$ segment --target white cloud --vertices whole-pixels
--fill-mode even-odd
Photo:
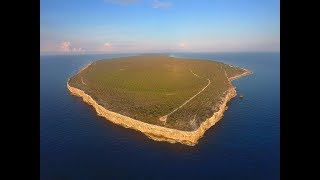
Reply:
[[[116,4],[125,5],[127,5],[135,3],[137,0],[105,0],[105,2]]]
[[[62,51],[67,52],[69,52],[71,49],[71,45],[70,41],[63,41],[65,42],[61,43],[61,47]]]
[[[83,52],[87,51],[85,49],[80,47],[81,48],[78,48],[72,47],[70,41],[65,41],[61,43],[60,48],[63,52]]]
[[[111,48],[113,46],[109,43],[105,43],[104,46],[106,48]]]
[[[185,49],[186,48],[186,44],[184,43],[180,43],[179,46],[181,49]]]
[[[162,9],[166,9],[172,6],[173,5],[169,2],[163,2],[158,0],[154,0],[153,4],[153,8]]]
[[[103,47],[103,51],[113,51],[114,49],[112,44],[108,42],[104,43]]]

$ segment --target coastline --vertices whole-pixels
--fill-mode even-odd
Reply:
[[[67,87],[71,94],[82,98],[84,102],[85,102],[94,107],[98,115],[104,117],[108,120],[123,127],[133,129],[141,132],[151,139],[158,141],[164,141],[172,143],[176,143],[178,142],[186,145],[193,146],[197,144],[199,139],[204,135],[205,131],[211,127],[222,118],[224,112],[227,108],[227,104],[231,99],[237,95],[235,88],[230,82],[234,80],[247,75],[252,74],[252,72],[245,69],[242,69],[246,71],[239,75],[233,77],[227,78],[231,86],[227,91],[228,91],[223,101],[219,106],[219,110],[216,112],[209,118],[206,121],[202,122],[198,129],[194,131],[185,131],[174,129],[172,129],[156,125],[149,124],[114,112],[108,110],[103,107],[96,102],[92,97],[81,90],[76,88],[69,85],[69,78],[67,82]],[[90,66],[91,62],[80,70],[77,74],[85,69]]]

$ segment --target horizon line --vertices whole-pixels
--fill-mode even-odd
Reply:
[[[97,52],[79,53],[72,53],[54,52],[40,52],[40,56],[53,55],[92,55],[109,55],[128,54],[160,54],[179,53],[280,53],[280,50],[275,50],[277,51],[199,51],[195,52],[191,51],[190,52],[184,51],[177,51],[159,52],[111,52],[113,53],[107,52]]]

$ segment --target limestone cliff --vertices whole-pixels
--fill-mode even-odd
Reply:
[[[246,72],[240,75],[233,77],[229,78],[230,87],[227,92],[223,102],[219,105],[219,110],[213,114],[213,116],[202,122],[198,129],[194,131],[185,131],[173,129],[168,128],[150,124],[113,112],[106,109],[97,103],[91,96],[87,94],[83,91],[74,87],[70,86],[67,81],[67,88],[72,94],[77,96],[82,97],[83,101],[93,106],[99,116],[103,116],[108,120],[114,123],[122,126],[128,128],[134,129],[143,133],[153,140],[160,141],[166,141],[172,143],[177,143],[177,142],[188,145],[193,146],[197,144],[199,139],[203,136],[206,130],[212,126],[222,118],[223,114],[227,107],[227,102],[231,99],[236,96],[236,92],[235,88],[231,84],[231,80],[233,80],[240,77],[252,73],[246,70]],[[85,66],[88,67],[89,65]]]

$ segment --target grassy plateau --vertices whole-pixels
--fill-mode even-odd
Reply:
[[[69,85],[82,90],[89,95],[100,105],[109,110],[131,118],[151,124],[179,130],[190,131],[196,130],[202,122],[212,116],[214,112],[219,111],[218,107],[226,95],[227,90],[232,86],[229,81],[228,78],[243,74],[246,70],[238,67],[229,65],[219,62],[200,59],[176,58],[164,55],[142,55],[130,57],[101,60],[95,61],[86,68],[69,79]]]

